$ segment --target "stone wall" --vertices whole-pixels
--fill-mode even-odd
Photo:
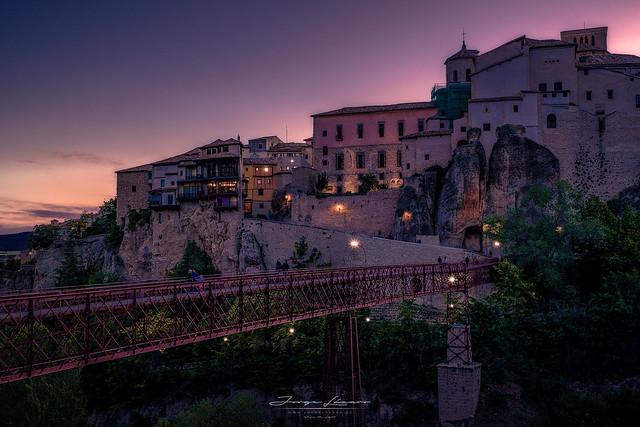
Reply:
[[[143,170],[144,171],[126,172],[121,172],[117,173],[117,221],[119,226],[124,226],[127,220],[129,210],[134,210],[143,209],[148,207],[148,196],[149,184],[148,175],[149,171]]]
[[[282,262],[291,258],[295,242],[304,237],[309,245],[310,250],[315,247],[322,253],[320,263],[337,267],[354,265],[359,266],[365,265],[381,265],[434,263],[441,257],[449,262],[458,262],[463,261],[467,254],[464,250],[429,244],[420,244],[360,235],[355,236],[360,241],[360,246],[357,250],[350,247],[349,243],[353,236],[351,232],[332,230],[265,220],[244,219],[241,226],[252,233],[260,244],[264,259],[264,264],[268,270],[273,270],[278,261]]]
[[[312,195],[298,194],[293,197],[291,218],[292,224],[320,227],[331,229],[357,232],[375,236],[388,237],[394,228],[396,206],[400,195],[400,190],[381,190],[362,195],[331,196],[324,198],[318,198]]]

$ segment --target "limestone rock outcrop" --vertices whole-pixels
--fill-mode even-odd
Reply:
[[[397,203],[392,238],[398,240],[416,242],[416,235],[434,235],[436,230],[436,224],[437,202],[444,170],[438,166],[427,170],[423,173],[407,178]]]
[[[255,235],[250,231],[243,228],[238,232],[238,239],[237,272],[254,272],[263,271],[267,270],[262,249]]]
[[[481,225],[481,219],[487,163],[484,148],[478,140],[471,139],[469,144],[459,146],[454,152],[452,160],[449,165],[445,174],[438,204],[436,227],[442,244],[455,247],[465,247],[465,240],[469,233],[477,234],[477,230]]]
[[[529,187],[541,185],[546,186],[553,186],[559,179],[559,161],[550,150],[532,140],[524,137],[524,126],[505,125],[496,129],[497,141],[493,147],[489,162],[486,190],[484,216],[494,214],[501,215],[505,213],[507,209],[517,206],[519,200],[526,192]]]

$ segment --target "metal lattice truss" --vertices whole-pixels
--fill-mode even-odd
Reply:
[[[490,264],[467,266],[463,264],[386,266],[305,270],[282,273],[268,273],[206,277],[202,282],[168,281],[143,282],[62,290],[36,291],[0,296],[0,384],[31,377],[234,334],[310,318],[445,292],[458,291],[489,282]]]

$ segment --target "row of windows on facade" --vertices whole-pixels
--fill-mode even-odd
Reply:
[[[340,141],[343,140],[344,134],[344,129],[342,124],[336,124],[336,140]],[[405,120],[398,120],[397,125],[397,131],[399,137],[404,136],[405,132]],[[385,137],[385,122],[380,120],[377,124],[378,137]],[[359,122],[356,126],[356,134],[358,139],[364,138],[364,124]],[[423,132],[425,129],[425,119],[420,117],[417,121],[418,132]],[[328,134],[327,130],[322,130],[322,136],[326,137]]]
[[[579,40],[577,37],[575,37],[573,38],[573,42],[574,44],[578,44],[578,39],[579,41],[579,44],[589,44],[595,47],[595,39],[594,35],[591,35],[590,39],[590,43],[589,42],[589,36],[580,36]]]
[[[365,169],[365,158],[366,154],[362,152],[358,152],[356,155],[356,169]],[[336,153],[335,164],[335,170],[344,170],[344,153]],[[386,152],[381,151],[377,153],[377,160],[378,168],[386,168]],[[396,167],[402,168],[402,155],[401,151],[397,151],[396,156]],[[424,158],[425,162],[426,161],[430,160],[430,155],[425,153]],[[410,163],[406,163],[406,169],[410,169]],[[327,160],[323,161],[323,165],[327,166]]]
[[[206,149],[206,154],[208,155],[220,153],[225,152],[229,152],[229,146],[224,145],[226,146],[214,147],[210,147]]]

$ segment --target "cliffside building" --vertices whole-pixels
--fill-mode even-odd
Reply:
[[[394,189],[402,185],[403,154],[400,140],[403,136],[426,130],[426,120],[436,113],[435,105],[429,101],[388,105],[348,107],[313,115],[313,163],[319,173],[326,173],[329,181],[328,191],[333,193],[358,192],[360,181],[359,177],[365,174],[374,175],[380,184]]]

